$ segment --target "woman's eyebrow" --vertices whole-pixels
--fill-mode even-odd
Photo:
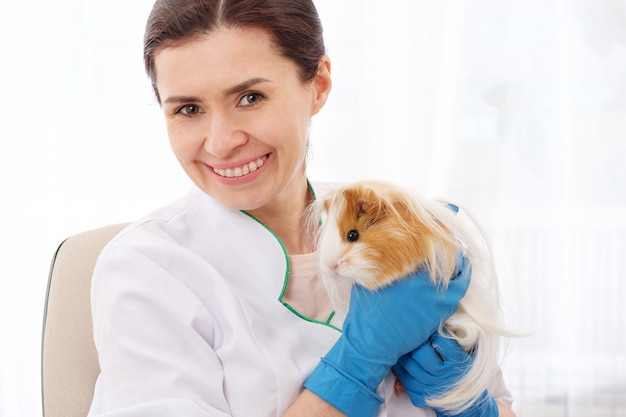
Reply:
[[[271,82],[270,80],[263,78],[252,78],[234,86],[224,90],[223,95],[228,96],[242,92],[243,92],[258,84],[267,82]]]
[[[262,78],[252,78],[227,89],[223,91],[222,95],[226,97],[228,96],[246,91],[256,85],[261,83],[272,82],[268,79]],[[192,96],[184,96],[170,96],[162,102],[165,104],[178,104],[199,102],[200,98]]]
[[[174,104],[191,103],[199,102],[200,99],[196,97],[190,96],[171,96],[164,100],[164,105],[165,103],[169,104],[172,103]]]

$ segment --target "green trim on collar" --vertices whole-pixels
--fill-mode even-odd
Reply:
[[[286,268],[285,275],[282,289],[278,299],[281,301],[283,297],[286,290],[289,274],[290,276],[290,263],[287,251],[285,246],[281,239],[277,236],[275,232],[254,216],[251,214],[243,210],[240,211],[265,228],[269,232],[271,233],[274,238],[278,241],[283,252],[284,258],[285,256]]]
[[[316,200],[317,198],[317,196],[313,187],[311,183],[307,177],[307,183],[308,187],[311,192],[313,196],[313,199]]]
[[[282,305],[286,307],[287,309],[300,318],[304,320],[312,323],[319,324],[329,327],[342,333],[342,330],[330,323],[335,314],[334,310],[325,321],[316,320],[304,315],[297,311],[294,307],[287,303],[282,301],[279,299]]]
[[[325,321],[316,320],[304,315],[297,311],[294,307],[287,303],[282,301],[287,288],[291,268],[288,254],[285,246],[281,239],[277,236],[275,232],[251,214],[243,210],[239,210],[265,228],[269,232],[270,232],[279,243],[282,249],[285,258],[286,266],[286,270],[283,282],[283,286],[280,294],[278,300],[281,304],[298,317],[306,321],[317,324],[323,325],[341,332],[343,331],[330,323],[332,319],[335,315],[335,311],[332,311],[329,316]],[[314,199],[317,199],[314,189],[307,177],[307,183]]]

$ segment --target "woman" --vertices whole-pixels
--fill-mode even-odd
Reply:
[[[305,167],[310,119],[322,109],[331,89],[330,62],[325,53],[321,25],[311,0],[283,1],[158,0],[149,18],[145,35],[144,60],[158,101],[164,111],[172,150],[194,185],[189,194],[128,227],[107,246],[98,260],[92,284],[94,335],[102,371],[96,385],[90,416],[187,416],[434,416],[424,401],[437,389],[453,383],[464,372],[461,364],[431,359],[438,355],[465,354],[458,346],[433,336],[439,324],[454,312],[469,283],[471,268],[461,256],[447,292],[438,291],[423,274],[417,272],[386,291],[371,293],[355,287],[347,317],[335,317],[315,268],[314,242],[301,231],[302,214],[325,186],[308,182]],[[508,393],[500,376],[495,376],[493,391],[460,415],[487,416],[510,413],[510,407],[493,399],[508,401]],[[401,377],[407,392],[395,393],[392,366]],[[430,382],[433,375],[439,376],[436,385]]]

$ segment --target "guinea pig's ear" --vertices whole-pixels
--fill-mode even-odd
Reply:
[[[371,212],[373,205],[374,207],[374,202],[367,200],[363,198],[359,198],[356,202],[356,205],[358,209],[358,215],[359,217],[365,215],[366,215],[370,212]]]
[[[384,202],[380,201],[374,201],[363,198],[359,198],[356,203],[358,210],[357,218],[362,218],[366,220],[368,224],[374,224],[383,219],[386,215],[386,208]]]

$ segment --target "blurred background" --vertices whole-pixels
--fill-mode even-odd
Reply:
[[[409,185],[428,197],[444,197],[470,210],[487,230],[493,245],[507,321],[514,327],[535,332],[533,336],[509,341],[503,367],[519,417],[626,417],[626,108],[626,0],[388,0],[317,0],[333,65],[334,89],[326,108],[313,120],[310,177],[316,180],[384,179]],[[49,265],[56,247],[67,236],[111,223],[131,221],[187,192],[189,184],[170,151],[162,116],[142,67],[142,31],[153,0],[0,1],[0,49],[2,58],[0,118],[3,151],[0,155],[2,238],[0,260],[0,416],[41,416],[40,383],[41,328]]]

